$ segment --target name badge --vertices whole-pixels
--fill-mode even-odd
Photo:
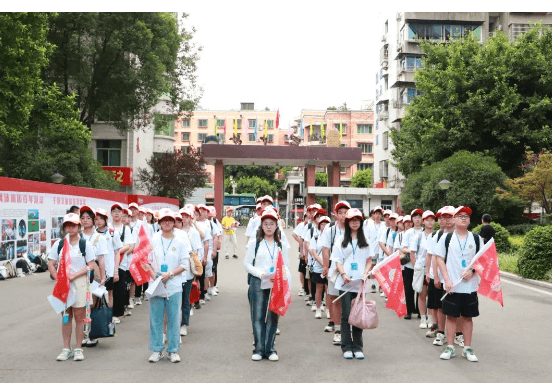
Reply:
[[[62,323],[64,324],[68,324],[69,322],[69,314],[65,313],[62,317]]]
[[[358,264],[356,263],[351,263],[351,270],[355,271],[358,270]]]
[[[164,272],[168,272],[168,265],[166,264],[162,264],[161,267],[161,272],[166,273]]]
[[[462,263],[462,267],[464,267],[465,268],[467,264],[466,260],[463,259],[461,263]]]
[[[275,269],[276,268],[272,267],[270,269],[270,273],[273,273]]]

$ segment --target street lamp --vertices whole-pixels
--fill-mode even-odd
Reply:
[[[57,184],[61,184],[63,180],[65,177],[59,173],[57,172],[51,176],[52,181]]]
[[[444,190],[445,196],[445,202],[446,204],[447,196],[447,191],[450,187],[451,186],[451,182],[445,179],[441,181],[440,180],[439,185],[442,190]]]
[[[229,176],[229,177],[232,188],[232,194],[236,194],[236,189],[237,185],[235,181],[234,180],[232,175]]]

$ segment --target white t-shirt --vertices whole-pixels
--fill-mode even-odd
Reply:
[[[334,263],[340,263],[343,267],[344,272],[352,279],[361,279],[366,266],[366,259],[373,257],[373,253],[369,246],[362,248],[358,248],[357,240],[352,240],[345,248],[341,245],[344,239],[341,235],[338,239],[337,237],[334,244],[334,251],[332,252],[331,259]],[[343,279],[341,275],[339,275],[336,280],[336,288],[343,285]],[[358,292],[358,289],[353,289],[350,291]]]
[[[99,260],[99,257],[102,256],[104,257],[104,263],[108,252],[108,247],[107,242],[103,235],[94,231],[91,235],[87,235],[83,233],[81,234],[84,239],[91,244],[93,249],[96,260]],[[95,277],[100,277],[99,275]],[[107,277],[107,270],[106,275]]]
[[[334,252],[338,243],[339,238],[343,238],[344,230],[345,229],[341,229],[337,223],[336,223],[330,227],[329,225],[326,226],[322,234],[322,246],[330,250],[330,259],[331,261],[331,256]],[[336,269],[336,264],[332,261],[327,274],[331,277],[334,273]],[[332,236],[333,238],[333,247],[332,244]]]
[[[206,220],[196,222],[199,227],[204,233],[204,237],[202,242],[208,242],[208,250],[207,259],[210,259],[211,255],[212,255],[214,239],[213,241],[213,233],[211,229],[211,226],[210,221],[206,219]]]
[[[271,245],[263,239],[259,244],[256,256],[255,253],[256,241],[249,241],[246,250],[246,255],[244,261],[244,266],[247,272],[260,279],[262,274],[269,274],[275,271],[278,255],[279,248],[275,240]],[[287,280],[291,281],[291,275],[289,271],[288,248],[282,242],[282,247],[281,249],[284,262]],[[253,261],[255,261],[255,265],[253,267]]]
[[[369,244],[377,255],[380,253],[375,251],[376,247],[375,246],[378,240],[378,234],[379,230],[382,225],[381,223],[377,224],[376,225],[375,221],[369,218],[365,222],[364,229],[365,237]]]
[[[378,250],[379,258],[379,259],[383,259],[385,255],[385,254],[379,245],[379,243],[383,243],[385,246],[387,242],[387,236],[392,234],[392,229],[382,224],[378,232],[378,237],[377,241],[375,245]]]
[[[449,244],[448,253],[446,264],[446,269],[451,282],[454,283],[461,279],[461,275],[466,269],[476,254],[476,248],[475,239],[472,233],[468,232],[467,237],[462,241],[454,230]],[[477,291],[478,287],[478,277],[475,276],[468,281],[463,280],[450,291],[457,293],[471,293]],[[435,249],[435,255],[445,258],[446,250],[445,243],[447,234],[443,233]],[[479,237],[480,244],[479,248],[483,247],[483,240]]]
[[[257,229],[260,225],[260,216],[256,214],[255,216],[251,218],[248,224],[246,231],[246,236],[250,238],[255,237],[256,235]]]
[[[392,253],[395,247],[394,245],[396,240],[398,236],[398,231],[394,231],[391,229],[386,239],[386,245]]]
[[[82,255],[80,249],[78,241],[75,245],[70,245],[70,273],[72,274],[76,273],[80,271],[87,266],[87,263],[95,260],[94,250],[91,245],[87,240],[85,250],[85,256]],[[60,240],[57,240],[51,248],[49,254],[48,259],[58,261],[63,252],[62,248],[58,255],[58,246],[60,246]],[[58,263],[58,270],[59,268],[59,261]]]
[[[131,232],[129,227],[125,225],[121,225],[117,227],[113,226],[114,231],[114,235],[118,235],[120,239],[122,233],[124,233],[123,247],[127,245],[131,246],[135,244],[135,240],[133,235]],[[119,269],[126,271],[129,269],[130,261],[129,256],[125,254],[122,259],[119,265]]]
[[[410,241],[413,236],[415,237],[416,235],[420,234],[423,229],[421,228],[419,229],[409,228],[403,235],[402,241],[400,247],[401,249],[405,247],[409,249],[410,243]],[[413,269],[414,267],[412,263],[413,262],[409,262],[403,266],[406,268]]]
[[[324,242],[322,235],[317,229],[315,235],[311,238],[309,248],[310,250],[314,250],[318,257],[322,258],[323,241]],[[322,273],[323,269],[323,265],[317,261],[309,253],[309,266],[313,266],[313,273]]]
[[[153,237],[151,243],[153,250],[147,259],[153,268],[156,275],[161,272],[163,265],[167,265],[167,272],[171,272],[179,266],[183,266],[186,270],[189,266],[189,255],[191,251],[189,244],[185,241],[186,235],[173,235],[173,239],[166,239],[162,237],[161,232],[157,232]],[[184,276],[185,272],[171,278],[166,282],[165,287],[169,296],[182,291],[182,285],[185,281]]]
[[[106,239],[108,254],[104,257],[106,274],[107,278],[110,278],[114,276],[115,266],[115,251],[123,247],[123,246],[118,235],[111,235],[108,228],[106,228],[105,232],[100,234]]]
[[[424,269],[425,271],[425,266],[427,250],[428,245],[432,240],[432,234],[434,233],[427,234],[423,231],[416,235],[411,237],[409,248],[409,250],[416,252],[416,262],[413,269]]]
[[[191,252],[197,253],[200,259],[203,260],[203,244],[201,240],[199,232],[193,227],[191,227],[187,230],[182,229],[181,232],[185,234],[190,244],[191,248]],[[188,268],[184,273],[184,277],[186,281],[193,279],[193,274],[191,270],[191,263]],[[188,261],[191,262],[191,259]]]

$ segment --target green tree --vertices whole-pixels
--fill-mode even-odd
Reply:
[[[179,199],[181,206],[185,201],[193,192],[196,188],[204,186],[207,178],[207,174],[204,168],[205,163],[202,156],[198,150],[191,146],[187,153],[170,151],[157,155],[152,156],[147,162],[149,168],[140,168],[138,171],[136,184],[140,188],[147,190],[148,194],[157,196],[175,198]]]
[[[478,224],[482,214],[486,213],[491,214],[494,220],[509,223],[517,214],[521,215],[521,206],[509,201],[501,201],[495,198],[495,188],[504,186],[506,176],[492,157],[477,153],[472,153],[465,151],[460,151],[444,160],[425,167],[420,172],[412,174],[407,180],[400,197],[402,207],[406,212],[418,207],[431,210],[435,212],[444,205],[462,206],[468,206],[473,210],[472,219],[472,224]],[[439,182],[445,178],[453,182],[446,194],[439,188]]]
[[[405,176],[409,177],[424,167],[443,160],[459,150],[478,151],[494,157],[501,168],[511,177],[520,175],[519,164],[522,160],[526,144],[537,151],[552,145],[552,83],[549,79],[552,72],[552,30],[538,26],[511,42],[503,33],[497,33],[482,44],[471,36],[449,44],[421,43],[424,67],[415,73],[416,87],[422,94],[414,98],[407,110],[400,129],[391,129],[391,136],[395,147],[392,153],[399,169]]]
[[[48,67],[44,72],[44,78],[49,84],[58,83],[65,95],[76,93],[76,106],[80,112],[79,120],[89,127],[97,120],[111,121],[119,130],[134,129],[142,124],[146,113],[157,103],[161,95],[170,95],[174,112],[178,108],[193,108],[194,102],[178,103],[183,100],[194,100],[195,73],[198,50],[191,41],[194,34],[179,26],[176,15],[169,12],[138,13],[134,12],[66,12],[50,20],[49,41],[57,46]]]
[[[326,187],[328,184],[328,177],[327,173],[323,172],[317,172],[319,173],[315,173],[315,186],[319,186]]]
[[[229,165],[225,167],[225,176],[228,177],[231,175],[233,176],[235,180],[246,177],[257,177],[269,180],[273,180],[276,174],[281,168],[280,166],[263,166],[253,165],[239,166]]]
[[[250,177],[244,177],[237,180],[237,187],[236,189],[238,193],[252,193],[258,196],[266,195],[275,196],[275,194],[278,190],[275,184],[266,179],[261,178],[256,176]]]
[[[372,170],[370,169],[367,169],[363,170],[357,170],[357,171],[353,176],[351,180],[351,186],[353,187],[364,188],[370,188],[372,185],[373,181],[373,177]]]

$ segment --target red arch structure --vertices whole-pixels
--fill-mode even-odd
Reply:
[[[202,153],[206,163],[215,166],[214,183],[215,194],[214,199],[214,205],[217,211],[217,216],[221,220],[224,200],[224,165],[236,165],[240,166],[250,165],[273,166],[297,166],[304,167],[305,187],[315,186],[315,170],[317,166],[327,168],[328,176],[328,186],[339,186],[340,180],[340,167],[349,167],[360,162],[362,158],[361,148],[312,146],[269,146],[204,144],[202,148]],[[315,194],[307,194],[306,205],[314,204]],[[333,204],[337,203],[337,195],[333,195]]]

